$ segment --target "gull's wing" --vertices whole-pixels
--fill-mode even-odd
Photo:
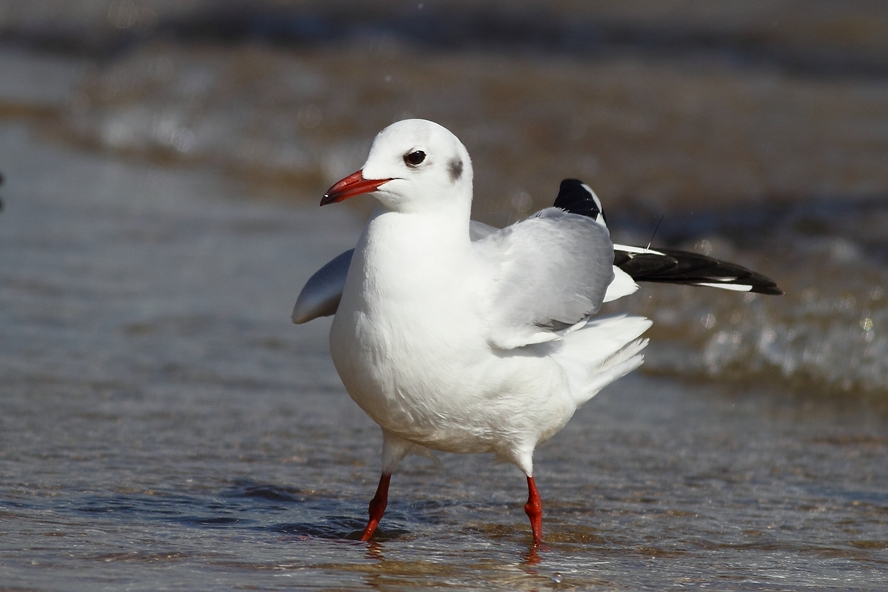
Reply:
[[[569,213],[557,208],[548,208],[528,219],[491,234],[473,243],[479,254],[494,268],[489,306],[489,342],[497,348],[508,349],[559,339],[600,308],[608,287],[614,278],[613,263],[615,254],[607,228],[588,217]]]
[[[637,288],[635,281],[682,284],[717,288],[734,291],[746,291],[772,295],[784,294],[771,279],[738,265],[694,253],[672,249],[653,249],[619,245],[614,245],[615,256],[614,263],[616,278],[605,298],[606,302],[634,292]],[[572,213],[590,217],[604,225],[604,214],[601,201],[589,186],[576,179],[563,179],[554,205]]]
[[[354,249],[350,249],[336,257],[311,276],[303,288],[298,297],[291,316],[293,323],[301,324],[319,317],[334,315],[341,299]]]

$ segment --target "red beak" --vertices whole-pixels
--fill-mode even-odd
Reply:
[[[336,203],[355,196],[372,192],[391,179],[371,180],[364,179],[361,169],[337,182],[326,192],[319,205],[323,206],[332,203]]]

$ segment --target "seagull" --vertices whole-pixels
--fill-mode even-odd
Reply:
[[[602,304],[637,291],[637,281],[678,283],[768,294],[782,294],[772,280],[737,265],[682,251],[613,245],[600,200],[589,186],[576,179],[564,179],[554,205],[502,230],[471,220],[473,167],[467,150],[454,134],[432,121],[412,119],[394,123],[377,134],[363,168],[334,184],[321,199],[321,206],[368,194],[379,202],[353,249],[339,255],[312,276],[299,295],[292,314],[294,324],[334,314],[329,341],[333,362],[350,397],[383,429],[382,472],[361,540],[372,538],[386,508],[391,474],[407,454],[432,455],[432,451],[494,454],[501,460],[516,465],[526,476],[529,497],[524,509],[530,521],[534,548],[542,544],[542,504],[533,474],[533,450],[561,430],[579,407],[606,386],[641,365],[650,319],[628,314],[596,315]]]

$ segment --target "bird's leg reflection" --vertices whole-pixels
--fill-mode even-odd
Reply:
[[[526,553],[524,554],[523,558],[522,565],[526,567],[536,565],[540,563],[541,559],[538,552],[541,546],[535,544],[530,546]],[[527,572],[536,574],[536,570]]]
[[[367,547],[366,558],[377,561],[384,561],[385,559],[383,552],[384,547],[381,543],[374,541],[369,541]]]

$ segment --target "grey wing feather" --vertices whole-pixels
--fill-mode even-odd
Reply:
[[[613,264],[614,248],[607,229],[590,218],[568,213],[558,208],[549,208],[524,221],[501,230],[475,242],[478,252],[494,266],[493,298],[490,304],[489,342],[498,348],[507,349],[559,339],[574,327],[599,310],[608,287],[614,278]]]
[[[295,304],[291,318],[294,323],[301,324],[319,317],[334,315],[341,299],[354,249],[350,249],[336,257],[311,276],[300,293]]]

